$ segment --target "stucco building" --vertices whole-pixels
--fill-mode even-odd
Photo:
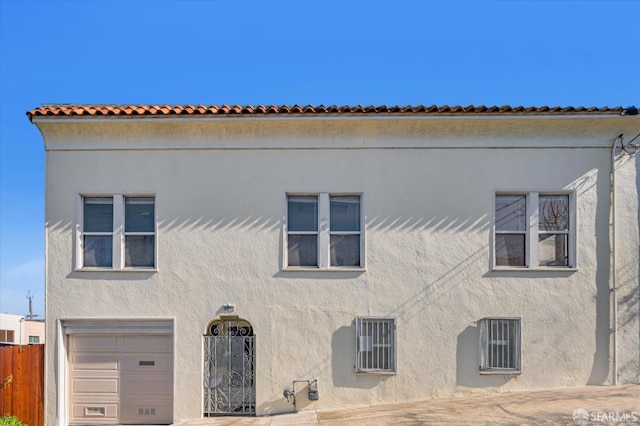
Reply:
[[[44,344],[45,329],[45,325],[43,321],[25,319],[25,316],[5,313],[0,313],[0,345],[13,345],[40,344]]]
[[[631,383],[640,381],[638,166],[634,136],[640,132],[640,118],[634,108],[412,107],[292,107],[44,105],[27,113],[42,133],[46,151],[46,317],[47,323],[46,424],[129,423],[168,423],[220,414],[266,415],[305,409],[357,406],[473,392]]]

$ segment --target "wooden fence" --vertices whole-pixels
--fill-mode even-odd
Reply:
[[[8,414],[16,417],[29,426],[44,426],[44,345],[34,345],[8,346],[0,347],[0,417]]]

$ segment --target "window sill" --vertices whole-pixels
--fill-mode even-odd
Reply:
[[[493,266],[492,271],[496,272],[500,272],[504,271],[509,272],[574,272],[578,271],[578,267],[520,267],[498,266]]]
[[[372,376],[370,375],[377,376],[390,376],[397,375],[397,371],[356,371],[356,375],[359,376]]]
[[[305,267],[286,267],[281,270],[284,272],[366,272],[366,268],[360,267],[337,267],[327,268]]]
[[[74,272],[112,272],[116,273],[129,272],[142,272],[153,273],[158,272],[158,268],[125,268],[121,269],[105,268],[98,268],[87,267],[83,268],[76,268]]]
[[[480,370],[480,375],[518,375],[522,374],[522,371],[518,369],[492,369],[490,370]]]

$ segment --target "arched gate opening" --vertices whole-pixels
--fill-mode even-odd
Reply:
[[[234,317],[217,319],[210,322],[204,337],[204,416],[227,415],[255,415],[255,339],[252,325],[247,321]]]

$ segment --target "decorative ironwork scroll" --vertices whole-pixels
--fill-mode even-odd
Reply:
[[[255,415],[255,345],[252,325],[246,321],[238,319],[232,320],[219,320],[211,323],[204,338],[204,416],[223,415]]]

